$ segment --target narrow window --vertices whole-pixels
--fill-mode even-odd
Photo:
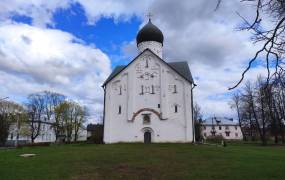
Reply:
[[[143,95],[144,93],[144,87],[145,86],[141,85],[141,93],[139,94]]]
[[[119,89],[119,95],[122,95],[122,86],[120,86]]]
[[[144,67],[148,68],[149,64],[148,66],[148,59],[146,59],[146,66]]]
[[[121,114],[121,106],[120,104],[118,114]]]
[[[230,132],[226,132],[226,136],[229,137],[230,136]]]
[[[222,128],[223,127],[219,126],[219,130],[222,130]]]
[[[174,86],[174,92],[172,93],[177,93],[177,88],[175,84]]]
[[[179,106],[175,105],[175,113],[179,112],[178,111],[178,107]]]
[[[160,108],[160,104],[158,104],[158,108]]]
[[[155,94],[154,89],[154,85],[152,85],[151,88],[151,94]]]
[[[206,126],[204,126],[204,130],[206,130]]]
[[[238,137],[238,133],[235,133],[235,136]]]
[[[226,126],[225,129],[228,130],[229,130],[229,126]]]
[[[237,130],[237,126],[235,126],[235,130]]]

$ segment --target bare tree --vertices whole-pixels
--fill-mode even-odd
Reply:
[[[251,22],[238,12],[237,11],[237,15],[240,16],[244,23],[239,29],[249,31],[253,34],[252,39],[254,44],[260,43],[261,47],[250,60],[246,69],[242,73],[241,79],[233,86],[228,89],[231,90],[237,87],[243,80],[246,74],[250,69],[255,61],[261,60],[265,60],[267,69],[267,85],[274,78],[278,78],[280,74],[284,74],[284,62],[285,48],[284,50],[285,42],[285,0],[241,0],[242,3],[246,3],[254,8],[255,14],[254,20]],[[221,5],[223,1],[221,0],[217,0],[216,10],[218,10]],[[266,29],[262,24],[266,19],[269,25]],[[270,69],[273,67],[274,71]]]
[[[236,109],[237,113],[238,120],[239,122],[239,127],[240,125],[242,135],[244,140],[246,140],[246,137],[244,133],[244,129],[242,125],[241,109],[241,94],[239,93],[235,93],[232,98],[231,108],[232,108]]]
[[[34,140],[40,135],[41,131],[41,127],[42,121],[45,105],[44,97],[40,94],[38,93],[34,93],[36,94],[31,94],[28,96],[28,100],[27,104],[28,112],[29,119],[30,133],[31,142],[34,143]]]

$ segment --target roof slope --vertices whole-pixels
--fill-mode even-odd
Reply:
[[[238,125],[238,122],[237,122],[230,118],[222,117],[212,117],[208,118],[202,121],[202,124],[207,125]]]
[[[103,84],[102,86],[104,87],[107,83],[111,80],[122,71],[129,65],[133,62],[142,54],[146,51],[149,51],[157,57],[163,62],[169,66],[169,67],[175,71],[189,82],[194,84],[194,83],[191,72],[189,68],[188,64],[186,61],[176,62],[172,62],[168,63],[166,62],[154,53],[149,49],[147,49],[142,52],[127,65],[123,65],[117,66],[115,68]]]
[[[182,76],[192,83],[194,82],[193,79],[192,75],[187,62],[186,61],[182,61],[180,62],[176,62],[166,63],[169,65],[174,69],[179,72]]]

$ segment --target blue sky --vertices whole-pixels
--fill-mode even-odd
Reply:
[[[147,21],[146,14],[150,12],[154,14],[153,21],[163,32],[165,39],[163,50],[164,61],[187,61],[198,85],[195,89],[194,98],[201,106],[205,116],[217,115],[222,116],[235,116],[234,111],[229,106],[231,92],[227,89],[239,80],[242,71],[247,65],[248,61],[254,54],[258,46],[253,46],[250,40],[250,32],[235,31],[242,21],[236,14],[236,10],[248,18],[252,17],[252,10],[238,1],[223,1],[219,10],[214,12],[216,2],[207,0],[195,1],[149,0],[143,1],[123,0],[119,1],[113,0],[52,0],[48,1],[2,0],[0,4],[0,85],[0,97],[9,96],[12,101],[23,102],[30,93],[46,90],[51,90],[64,94],[88,107],[91,115],[91,122],[100,121],[103,108],[103,93],[101,85],[115,66],[128,63],[137,53],[135,38],[139,28]],[[264,69],[260,63],[256,63],[248,74],[245,80],[254,80],[258,74],[264,73]]]

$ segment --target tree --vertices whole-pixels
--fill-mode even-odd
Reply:
[[[44,91],[40,94],[43,96],[44,102],[44,111],[48,121],[50,121],[54,114],[55,107],[59,105],[59,104],[65,100],[65,96],[61,94],[54,92],[48,91]]]
[[[261,43],[261,48],[256,52],[254,56],[249,62],[247,68],[243,71],[241,79],[232,87],[228,89],[230,90],[236,88],[243,80],[245,75],[252,66],[254,62],[259,60],[265,59],[267,70],[267,79],[266,81],[269,85],[269,81],[273,78],[280,78],[280,75],[284,74],[284,68],[285,42],[285,4],[285,0],[241,0],[241,2],[249,4],[254,7],[255,15],[253,22],[250,22],[240,14],[236,13],[240,16],[244,23],[240,30],[246,30],[252,32],[253,36],[251,38],[254,44]],[[216,9],[217,11],[222,3],[222,0],[217,0],[217,5]],[[270,23],[266,23],[267,27],[261,26],[265,19]],[[275,67],[272,73],[270,67]]]
[[[28,97],[27,107],[28,109],[28,116],[29,120],[28,121],[30,128],[30,134],[31,142],[34,143],[34,140],[40,135],[41,131],[41,127],[42,121],[45,105],[44,97],[39,93],[34,93],[36,94],[30,94]]]
[[[194,124],[195,130],[195,140],[197,141],[201,141],[203,136],[202,135],[202,129],[201,131],[202,125],[202,115],[201,108],[198,104],[198,103],[195,102],[194,104],[193,111]]]
[[[72,136],[74,136],[73,140],[76,142],[78,139],[79,134],[80,130],[85,122],[87,113],[86,108],[82,107],[80,104],[73,101],[64,101],[56,107],[55,112],[56,121],[58,122],[58,134],[64,134],[66,138],[65,138],[67,142],[71,142],[72,138]]]
[[[233,93],[232,100],[231,108],[232,108],[236,109],[237,113],[238,120],[239,122],[239,126],[240,126],[243,138],[243,140],[246,140],[246,136],[245,136],[242,124],[241,109],[241,97],[240,93],[235,93],[234,95]]]
[[[16,124],[17,128],[19,128],[21,120],[24,119],[24,108],[20,105],[14,102],[10,101],[6,101],[2,100],[1,102],[0,100],[0,146],[6,145],[5,144],[8,137],[10,128],[12,124]],[[17,133],[17,138],[19,137],[19,133]]]
[[[54,122],[52,122],[52,127],[54,131],[56,139],[55,141],[57,141],[60,133],[61,133],[61,129],[58,117],[56,115],[55,110],[57,106],[65,100],[65,96],[61,94],[55,92],[47,91],[42,91],[44,92],[40,93],[43,97],[44,103],[44,113],[49,123],[53,118]]]

